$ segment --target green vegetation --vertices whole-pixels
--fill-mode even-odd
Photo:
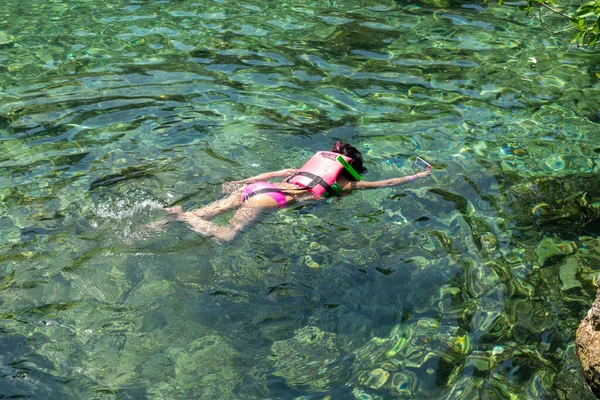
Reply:
[[[600,37],[600,1],[594,0],[584,2],[580,4],[561,4],[554,0],[545,1],[543,0],[527,0],[526,4],[521,8],[529,13],[533,11],[536,12],[542,26],[548,31],[553,34],[576,31],[572,36],[571,42],[583,46],[594,46]],[[557,18],[561,24],[568,24],[569,26],[565,28],[557,30],[553,30],[548,26],[551,24],[555,25],[556,21],[548,22]]]

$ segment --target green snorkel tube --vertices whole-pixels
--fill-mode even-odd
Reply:
[[[352,176],[357,180],[362,180],[362,176],[340,155],[337,159]]]
[[[363,178],[341,155],[336,158],[343,166],[355,179],[360,180]],[[343,191],[335,181],[330,187],[338,194],[334,197],[327,198],[329,203],[336,201],[337,197],[343,195]]]

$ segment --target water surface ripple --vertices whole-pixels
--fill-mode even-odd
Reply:
[[[191,398],[214,399],[254,398],[417,399],[594,398],[584,385],[574,347],[575,329],[595,296],[595,278],[600,265],[599,111],[600,75],[597,50],[577,49],[552,36],[513,6],[482,3],[371,1],[251,2],[172,0],[150,2],[141,0],[4,0],[0,6],[0,324],[3,381],[0,397],[65,398]],[[176,203],[192,209],[220,197],[222,183],[285,167],[297,167],[316,150],[330,147],[335,140],[347,140],[363,151],[370,181],[412,173],[415,155],[435,165],[433,178],[406,186],[352,194],[333,204],[287,208],[263,219],[230,245],[218,245],[175,223],[150,234],[140,227],[161,217],[159,206]]]

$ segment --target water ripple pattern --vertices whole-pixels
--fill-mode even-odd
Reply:
[[[581,377],[574,343],[575,329],[595,296],[600,259],[599,113],[600,77],[597,49],[574,49],[512,5],[450,2],[354,1],[251,2],[176,0],[4,0],[0,6],[0,358],[4,377],[0,397],[64,398],[249,399],[311,397],[371,399],[593,398]],[[329,148],[335,140],[349,141],[363,152],[370,181],[413,173],[416,155],[434,164],[434,177],[407,186],[355,193],[329,205],[294,207],[267,216],[231,245],[218,245],[177,223],[149,233],[141,228],[162,217],[161,206],[177,203],[190,210],[219,198],[222,183],[272,170],[299,166],[317,150]]]

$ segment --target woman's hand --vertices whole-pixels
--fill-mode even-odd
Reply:
[[[431,171],[429,168],[429,170],[417,173],[413,176],[415,176],[420,179],[425,178],[431,175]]]
[[[232,181],[228,182],[225,182],[222,186],[222,193],[232,193],[239,189],[244,185],[243,181]]]

